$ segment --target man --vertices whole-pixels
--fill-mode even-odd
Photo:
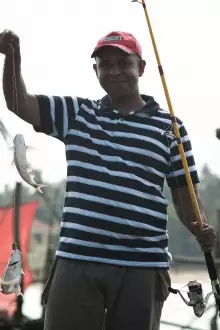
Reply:
[[[169,114],[161,109],[153,97],[140,94],[138,84],[139,78],[143,76],[145,67],[140,44],[130,33],[113,31],[99,41],[91,57],[95,59],[94,69],[99,82],[107,94],[100,100],[92,100],[69,96],[64,97],[39,95],[30,95],[27,91],[21,74],[19,38],[11,31],[4,33],[0,50],[5,56],[3,86],[6,103],[9,110],[15,111],[13,105],[17,104],[19,117],[33,125],[35,130],[56,137],[66,145],[67,179],[59,246],[56,252],[56,262],[52,268],[44,294],[46,305],[45,326],[47,330],[102,330],[104,322],[106,330],[158,330],[163,304],[167,298],[170,281],[168,270],[170,255],[168,251],[167,218],[167,201],[163,195],[163,186],[166,179],[171,189],[174,204],[180,220],[196,237],[204,251],[211,251],[215,242],[215,233],[213,228],[207,224],[199,231],[192,206],[176,141],[172,134],[172,122]],[[199,202],[204,223],[208,222],[198,195],[197,185],[199,181],[188,135],[183,123],[178,119],[179,128],[191,175]],[[17,86],[17,103],[13,99],[13,53]]]

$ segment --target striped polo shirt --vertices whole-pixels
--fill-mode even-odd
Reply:
[[[67,174],[65,198],[61,226],[60,239],[56,255],[71,259],[105,263],[124,266],[143,267],[168,268],[171,255],[168,251],[167,214],[168,202],[162,193],[165,180],[171,188],[186,185],[186,180],[177,145],[172,129],[172,121],[169,113],[161,109],[158,103],[151,96],[141,95],[146,104],[140,111],[134,111],[123,117],[117,109],[112,109],[108,97],[104,97],[100,100],[91,100],[77,97],[36,95],[40,109],[41,127],[33,127],[37,131],[55,137],[64,143],[66,150]],[[186,130],[182,121],[177,119],[178,124],[193,183],[199,182],[189,138]]]

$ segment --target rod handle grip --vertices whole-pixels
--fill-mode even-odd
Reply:
[[[213,257],[211,252],[204,252],[205,259],[207,266],[208,271],[210,279],[213,281],[219,280],[218,279],[218,277],[216,268]]]

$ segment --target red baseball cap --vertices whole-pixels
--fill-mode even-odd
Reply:
[[[133,35],[127,32],[113,31],[108,34],[100,39],[97,44],[91,56],[93,58],[97,55],[98,51],[104,47],[108,46],[120,48],[123,51],[129,54],[137,54],[141,59],[142,57],[142,51],[141,47],[139,43]]]

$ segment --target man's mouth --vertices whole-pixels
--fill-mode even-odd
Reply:
[[[112,84],[126,83],[126,81],[125,81],[119,80],[121,81],[110,81],[107,83]]]

